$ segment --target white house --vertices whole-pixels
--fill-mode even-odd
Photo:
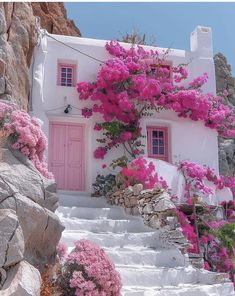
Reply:
[[[88,192],[92,191],[92,185],[98,173],[102,173],[102,164],[109,163],[123,153],[123,151],[110,151],[104,161],[93,158],[93,151],[99,146],[95,139],[100,135],[92,129],[99,116],[93,116],[88,119],[81,116],[81,109],[87,102],[79,101],[76,85],[77,82],[86,81],[94,81],[100,66],[99,60],[105,61],[109,56],[105,48],[106,41],[85,38],[55,35],[42,34],[38,45],[34,52],[34,56],[32,64],[32,71],[31,114],[43,120],[43,129],[49,141],[47,158],[50,170],[54,173],[59,189],[65,190],[84,191]],[[212,167],[218,173],[218,153],[217,132],[204,126],[203,122],[195,122],[189,119],[181,119],[172,111],[163,111],[150,117],[144,118],[141,123],[143,133],[146,137],[145,150],[145,156],[152,158],[158,158],[162,155],[161,159],[172,164],[179,161],[188,160]],[[210,28],[198,26],[190,35],[190,51],[174,49],[170,50],[166,60],[175,65],[182,63],[188,64],[189,81],[207,71],[209,80],[204,88],[205,92],[216,92],[212,39],[212,32]],[[149,137],[156,138],[163,141],[163,148],[156,155],[155,147],[151,147]],[[172,169],[171,165],[163,165],[162,161],[159,167],[164,167],[162,174],[169,179]],[[162,55],[167,49],[157,48]],[[97,60],[91,58],[87,55],[97,58]],[[126,48],[131,45],[123,44]],[[152,48],[146,45],[147,50]],[[71,108],[66,108],[69,104]],[[72,47],[78,50],[76,52]]]

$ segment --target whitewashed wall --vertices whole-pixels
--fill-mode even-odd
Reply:
[[[80,54],[45,36],[41,40],[40,44],[34,51],[35,59],[33,67],[32,108],[31,113],[39,118],[44,122],[43,129],[48,137],[48,133],[49,121],[55,121],[86,123],[86,191],[91,191],[91,185],[97,174],[102,172],[101,167],[103,163],[109,163],[113,159],[123,154],[123,149],[109,152],[104,161],[93,159],[93,152],[98,145],[95,139],[98,137],[98,133],[93,130],[94,123],[99,120],[99,116],[88,119],[82,118],[80,110],[75,109],[85,106],[89,106],[89,102],[85,102],[79,101],[77,91],[75,87],[64,87],[56,85],[57,79],[57,62],[63,62],[76,63],[77,67],[77,81],[94,81],[100,67],[100,63],[90,58]],[[180,119],[173,111],[165,111],[160,114],[156,114],[151,118],[144,118],[141,123],[143,129],[143,133],[146,133],[146,124],[162,125],[166,125],[170,127],[170,156],[172,163],[177,161],[188,160],[194,161],[200,164],[206,164],[218,171],[218,155],[217,132],[205,127],[202,122],[194,122],[188,119]],[[215,78],[213,57],[211,32],[210,28],[197,27],[190,39],[191,47],[191,51],[171,49],[166,59],[172,61],[174,66],[183,63],[188,63],[189,81],[205,72],[209,74],[210,78],[208,83],[204,89],[205,91],[215,93]],[[52,35],[57,39],[99,59],[105,61],[109,56],[104,47],[107,41],[67,36]],[[64,108],[69,104],[75,107],[69,114],[64,114]],[[159,52],[163,53],[167,49],[158,48]],[[146,46],[147,50],[153,48]],[[128,48],[128,43],[123,45]]]

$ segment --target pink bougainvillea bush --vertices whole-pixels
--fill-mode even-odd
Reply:
[[[227,177],[220,175],[219,177],[214,170],[207,166],[203,166],[189,161],[184,161],[178,166],[178,170],[182,172],[185,178],[185,198],[188,204],[192,204],[192,199],[194,195],[200,198],[205,198],[209,195],[214,193],[212,187],[205,184],[205,181],[208,181],[215,185],[215,189],[222,189],[226,187],[230,188],[233,193],[235,192],[235,177]]]
[[[128,49],[124,48],[117,41],[112,41],[106,44],[106,49],[111,56],[101,67],[95,82],[82,82],[78,84],[79,100],[86,100],[90,99],[93,103],[92,108],[84,108],[82,114],[86,117],[92,116],[93,111],[101,114],[103,121],[95,125],[94,129],[103,131],[103,138],[98,140],[102,144],[94,153],[94,157],[103,159],[108,150],[123,144],[127,153],[133,158],[142,153],[140,120],[143,116],[148,115],[161,109],[169,109],[173,110],[181,117],[204,121],[205,125],[210,128],[216,129],[221,137],[235,137],[235,131],[234,125],[235,121],[234,110],[222,103],[222,97],[215,96],[211,94],[203,93],[202,87],[208,80],[206,73],[183,86],[181,82],[187,78],[187,72],[185,66],[181,65],[177,67],[170,68],[165,66],[165,62],[158,52],[154,50],[147,51],[141,46],[132,47]]]
[[[58,282],[64,294],[62,295],[73,296],[75,295],[80,296],[121,296],[121,279],[119,273],[115,269],[114,265],[105,253],[103,249],[88,240],[80,240],[75,243],[75,248],[66,258],[66,262],[62,270],[62,272]]]
[[[41,129],[41,125],[38,119],[31,117],[27,112],[23,111],[17,109],[15,105],[0,103],[0,128],[6,131],[10,143],[12,148],[19,151],[30,159],[34,165],[38,170],[41,174],[47,178],[53,178],[53,175],[49,172],[48,172],[44,154],[47,145],[46,138]]]
[[[155,165],[151,162],[148,163],[147,160],[142,157],[138,157],[140,158],[135,159],[131,162],[125,167],[123,167],[120,173],[119,178],[123,182],[125,187],[134,185],[140,183],[144,185],[144,188],[149,189],[155,187],[153,186],[157,186],[164,189],[168,188],[167,182],[161,177],[160,178],[155,170]]]

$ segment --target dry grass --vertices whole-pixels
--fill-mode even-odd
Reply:
[[[58,263],[57,262],[54,266],[50,265],[46,265],[45,268],[44,272],[42,272],[41,276],[42,280],[41,291],[40,296],[59,296],[62,294],[59,292],[59,288],[56,285],[54,280],[52,279],[56,278],[57,275],[60,271],[60,264]]]

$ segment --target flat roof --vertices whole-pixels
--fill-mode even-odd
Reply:
[[[111,41],[109,40],[104,40],[88,38],[73,36],[59,35],[46,33],[48,34],[62,42],[69,44],[88,46],[91,46],[100,47],[104,48],[106,43]],[[185,50],[180,49],[166,48],[152,46],[144,45],[140,45],[142,46],[147,50],[155,50],[159,51],[160,54],[164,54],[167,50],[168,52],[168,56],[171,56],[186,57],[186,53],[190,52]],[[129,47],[133,45],[129,43],[119,42],[123,47],[128,49]],[[53,39],[46,36],[49,42],[55,42],[57,41]]]

